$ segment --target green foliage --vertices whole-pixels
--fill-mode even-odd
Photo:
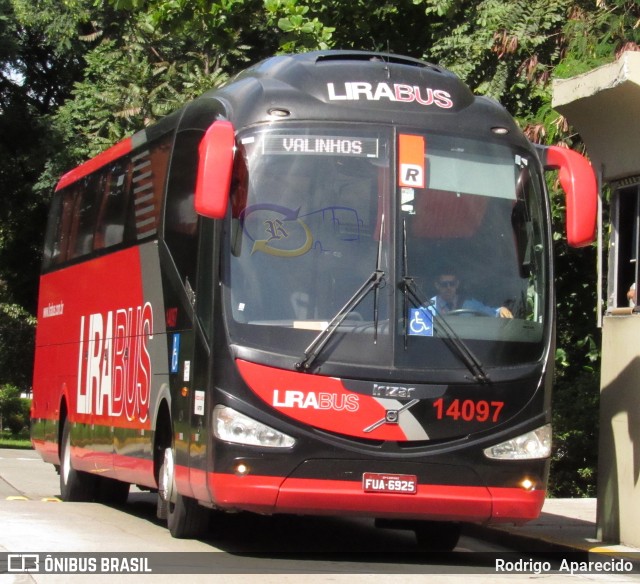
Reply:
[[[38,0],[37,4],[31,0],[11,0],[16,19],[23,31],[38,35],[47,42],[49,49],[60,58],[79,46],[79,37],[88,38],[94,28],[92,22],[96,17],[94,2],[86,0],[66,0],[62,2],[58,0]]]
[[[596,9],[579,2],[573,4],[564,31],[566,47],[565,57],[554,71],[555,76],[562,78],[578,75],[601,65],[612,62],[623,50],[637,50],[640,43],[640,6],[636,1],[620,0],[599,0]]]
[[[553,426],[554,434],[549,491],[554,497],[596,497],[598,445],[600,365],[600,331],[596,325],[597,289],[597,272],[596,268],[597,248],[592,246],[578,250],[570,248],[561,236],[565,220],[564,196],[555,189],[552,182],[552,219],[554,227],[557,341],[553,403]]]
[[[584,371],[570,377],[563,375],[556,381],[553,402],[554,409],[553,420],[554,435],[549,488],[550,495],[556,497],[596,497],[598,442],[598,432],[599,376],[593,372]]]
[[[299,2],[299,0],[264,0],[264,8],[269,24],[276,24],[278,29],[284,33],[278,49],[282,52],[293,52],[301,50],[326,49],[330,47],[332,35],[335,29],[324,25],[317,16],[310,18],[310,6]]]
[[[61,150],[52,138],[49,115],[68,98],[71,85],[82,68],[82,60],[76,52],[81,43],[76,38],[78,31],[72,16],[57,2],[46,0],[36,4],[20,0],[0,0],[0,69],[0,191],[3,197],[0,207],[0,302],[16,303],[31,312],[35,311],[40,252],[49,188],[45,194],[35,188],[52,152]],[[24,379],[28,371],[19,373]],[[65,28],[64,22],[74,22]]]
[[[31,374],[33,355],[34,338],[36,319],[20,306],[14,304],[0,303],[0,384],[12,383],[24,389],[29,388],[31,384]]]
[[[0,430],[4,431],[8,430],[12,436],[22,435],[29,426],[30,410],[30,400],[21,397],[21,393],[19,388],[10,384],[0,385]]]
[[[442,0],[414,0],[415,4],[421,4],[428,16],[446,17],[433,24],[439,33],[426,55],[448,67],[464,79],[476,92],[502,101],[515,116],[529,117],[548,95],[539,91],[540,86],[546,86],[551,70],[560,57],[560,32],[570,0],[516,0],[509,2],[501,0],[460,1]]]

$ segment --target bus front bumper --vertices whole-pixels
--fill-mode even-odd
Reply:
[[[426,484],[418,484],[415,493],[407,494],[368,492],[364,490],[362,480],[355,481],[267,476],[213,473],[208,476],[209,489],[215,506],[221,509],[250,511],[265,514],[285,513],[290,514],[355,516],[396,519],[470,522],[484,524],[507,523],[521,524],[538,517],[545,499],[546,490],[526,488],[522,486],[512,487],[470,486]]]

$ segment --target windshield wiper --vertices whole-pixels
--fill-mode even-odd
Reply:
[[[385,272],[380,269],[382,257],[382,242],[384,227],[384,216],[382,214],[375,269],[368,278],[331,320],[326,328],[315,337],[306,349],[302,359],[295,364],[296,370],[308,371],[335,332],[348,315],[356,308],[372,289],[374,290],[374,343],[377,342],[378,316],[378,291],[384,279]]]
[[[402,287],[404,298],[404,345],[406,350],[408,342],[408,308],[409,300],[415,307],[428,306],[434,316],[434,320],[444,335],[445,342],[461,360],[473,376],[474,380],[480,383],[490,383],[490,379],[479,360],[468,346],[457,334],[437,309],[435,303],[421,292],[412,277],[408,275],[408,264],[406,228],[406,220],[403,220],[403,270]]]

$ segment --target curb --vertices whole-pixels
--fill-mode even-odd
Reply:
[[[564,553],[589,552],[591,548],[588,546],[582,547],[542,537],[524,533],[516,533],[507,529],[496,527],[492,527],[473,524],[466,524],[463,528],[463,534],[511,548],[517,551],[539,554],[549,553],[556,554]]]
[[[617,550],[612,548],[601,542],[585,543],[574,542],[574,543],[560,541],[550,537],[528,533],[518,533],[503,527],[494,527],[471,524],[463,526],[463,534],[507,547],[519,552],[544,555],[544,554],[557,555],[583,554],[600,558],[606,556],[617,559],[629,561],[633,564],[634,573],[640,572],[640,552]]]

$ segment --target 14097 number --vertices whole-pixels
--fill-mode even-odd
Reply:
[[[482,422],[491,421],[496,423],[499,419],[500,413],[504,405],[503,401],[469,400],[454,399],[450,404],[445,404],[444,399],[440,398],[433,402],[433,406],[436,410],[436,418],[439,420],[446,418],[450,418],[454,420],[460,419],[467,422],[473,421]]]

